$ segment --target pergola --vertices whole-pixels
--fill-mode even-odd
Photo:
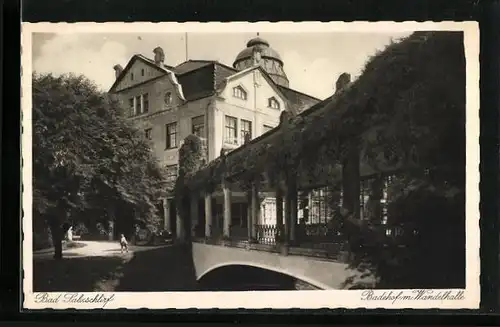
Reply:
[[[419,32],[401,42],[393,44],[369,62],[360,78],[352,83],[346,81],[347,74],[342,74],[337,83],[337,90],[332,97],[295,116],[287,111],[282,113],[279,126],[229,153],[221,153],[220,157],[194,172],[188,174],[183,178],[191,200],[191,222],[198,219],[198,197],[204,197],[205,219],[205,238],[212,238],[212,195],[220,190],[223,195],[223,239],[231,239],[231,204],[232,192],[244,192],[250,205],[247,225],[249,242],[254,242],[256,237],[256,223],[259,212],[259,193],[273,193],[277,204],[284,200],[284,205],[276,208],[276,229],[279,242],[285,245],[295,242],[297,227],[297,207],[298,191],[328,185],[342,185],[342,208],[354,218],[360,217],[360,182],[365,179],[382,177],[418,167],[418,158],[415,154],[415,147],[411,147],[404,153],[399,152],[396,156],[379,148],[373,153],[371,145],[387,127],[389,115],[377,115],[377,111],[386,106],[397,116],[406,99],[419,96],[426,101],[430,91],[417,85],[414,78],[434,78],[435,71],[418,71],[421,58],[415,58],[420,53],[425,54],[441,46],[442,40],[456,42],[453,38],[443,39],[443,35],[430,32]],[[438,56],[434,64],[447,68],[440,72],[449,75],[448,67],[452,71],[455,66],[440,62],[448,58]],[[382,191],[379,184],[371,190],[370,196],[380,199]],[[389,78],[384,76],[385,70],[395,70]]]

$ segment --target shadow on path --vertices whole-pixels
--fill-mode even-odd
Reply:
[[[196,290],[196,281],[194,267],[190,248],[178,246],[170,246],[120,255],[112,256],[78,257],[68,258],[58,261],[47,258],[35,259],[33,265],[33,286],[35,292],[54,291],[80,292],[117,291],[185,291]]]

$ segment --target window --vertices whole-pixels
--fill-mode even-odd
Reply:
[[[247,99],[247,95],[246,91],[240,86],[238,86],[233,88],[233,96],[237,98],[239,98],[245,100]]]
[[[169,149],[177,147],[177,123],[175,122],[166,125],[166,149]]]
[[[272,128],[273,130],[273,127],[268,125],[264,125],[263,128],[264,133],[265,133],[271,130]]]
[[[132,72],[130,75],[132,82],[134,79],[134,75]]]
[[[192,118],[192,134],[202,138],[205,138],[205,127],[204,116],[202,115],[203,116],[199,116]]]
[[[145,138],[149,140],[153,139],[152,138],[152,128],[147,128],[149,129],[145,129]]]
[[[172,94],[171,92],[167,92],[164,96],[164,102],[166,106],[170,106],[172,102]]]
[[[245,120],[241,120],[241,139],[243,143],[245,143],[248,136],[248,140],[251,140],[252,138],[252,122],[250,121]]]
[[[333,201],[333,203],[338,203],[338,201],[334,201],[334,190],[330,187],[323,187],[321,188],[313,189],[308,196],[310,198],[307,200],[308,208],[308,215],[309,213],[308,222],[315,224],[324,224],[328,222],[333,216],[333,209],[331,205]]]
[[[271,108],[276,109],[280,109],[280,105],[278,101],[277,102],[276,98],[272,97],[270,99],[269,97],[268,103],[269,101],[268,106]]]
[[[129,107],[130,113],[129,111],[130,116],[134,116],[135,114],[135,109],[134,98],[130,98],[129,101]]]
[[[142,112],[142,105],[141,96],[136,96],[135,104],[136,106],[136,114],[141,114]]]
[[[149,98],[148,93],[147,93],[143,95],[143,112],[146,113],[149,111]]]
[[[144,76],[145,74],[145,70],[143,69],[141,69],[141,76]]]
[[[174,165],[167,165],[166,168],[166,175],[167,181],[175,181],[177,177],[178,173],[178,167],[175,163]]]
[[[238,144],[237,139],[237,118],[229,116],[225,116],[225,142],[227,143],[234,144]]]

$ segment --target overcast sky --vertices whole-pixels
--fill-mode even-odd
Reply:
[[[114,71],[112,67],[116,64],[126,65],[132,55],[139,53],[153,59],[152,50],[159,45],[163,48],[166,56],[165,63],[174,66],[186,60],[186,41],[185,34],[174,33],[152,34],[62,34],[34,33],[33,38],[33,69],[40,73],[52,73],[58,75],[64,73],[84,74],[104,90],[108,90],[114,81]],[[354,77],[358,76],[369,57],[375,54],[377,50],[382,50],[392,40],[397,40],[410,34],[326,33],[303,33],[299,34],[271,33],[261,33],[260,37],[266,39],[281,56],[284,62],[284,68],[292,88],[319,98],[324,99],[333,93],[336,79],[342,72],[348,72]],[[188,33],[188,59],[216,60],[230,66],[239,52],[245,48],[248,40],[256,36],[256,33],[220,33],[202,34]]]

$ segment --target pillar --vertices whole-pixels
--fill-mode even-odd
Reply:
[[[196,236],[196,232],[198,228],[199,216],[199,200],[197,194],[191,194],[190,201],[190,210],[191,230],[191,236]]]
[[[256,183],[252,183],[251,196],[251,202],[252,210],[251,208],[252,223],[249,227],[251,231],[251,237],[254,239],[258,238],[257,237],[256,225],[258,221],[259,210],[260,204],[259,198],[258,187]]]
[[[223,182],[223,186],[222,184],[223,190],[224,199],[223,206],[223,233],[224,237],[230,237],[231,214],[231,191],[228,186],[227,182]]]
[[[287,233],[287,238],[285,239],[289,242],[293,242],[296,241],[296,229],[298,214],[298,198],[296,182],[293,176],[291,178],[287,178],[286,186],[285,211],[285,229]]]
[[[290,235],[291,213],[291,201],[287,186],[285,186],[284,199],[284,221],[282,241],[281,249],[281,253],[284,255],[288,255],[290,242]]]
[[[239,206],[240,210],[239,208],[240,220],[240,227],[244,227],[244,219],[243,204],[240,203]]]
[[[304,222],[307,222],[311,220],[309,219],[312,206],[312,193],[313,192],[309,191],[307,193],[307,205],[308,206],[304,207]]]
[[[179,241],[183,241],[184,239],[184,226],[181,215],[180,214],[180,208],[176,208],[176,236]]]
[[[170,201],[166,198],[164,198],[163,201],[163,206],[164,224],[164,230],[170,233],[171,231],[170,212]]]
[[[283,193],[281,187],[282,186],[277,185],[275,193],[276,195],[276,222],[277,232],[280,233],[281,237],[281,241],[283,240],[284,228],[283,230],[284,225],[284,221],[283,216],[284,212],[283,211]]]
[[[342,181],[343,199],[342,204],[343,208],[347,209],[351,213],[353,213],[358,219],[360,215],[360,171],[359,173],[360,158],[356,148],[352,147],[349,151],[347,158],[343,160],[342,167]]]
[[[252,192],[251,190],[247,192],[247,231],[248,241],[251,242],[252,240],[252,230],[253,220],[252,215],[253,217],[253,212],[252,207],[253,209],[252,200]]]
[[[297,232],[296,234],[298,219],[298,200],[297,191],[295,187],[294,187],[289,191],[291,192],[290,197],[290,240],[292,243],[296,241],[297,241]]]
[[[284,202],[284,235],[283,239],[284,243],[288,245],[290,241],[290,237],[291,227],[290,229],[291,221],[291,203],[290,194],[287,189],[285,193]]]
[[[207,192],[206,192],[204,196],[205,216],[205,235],[206,239],[211,237],[212,225],[212,198],[211,193]]]

